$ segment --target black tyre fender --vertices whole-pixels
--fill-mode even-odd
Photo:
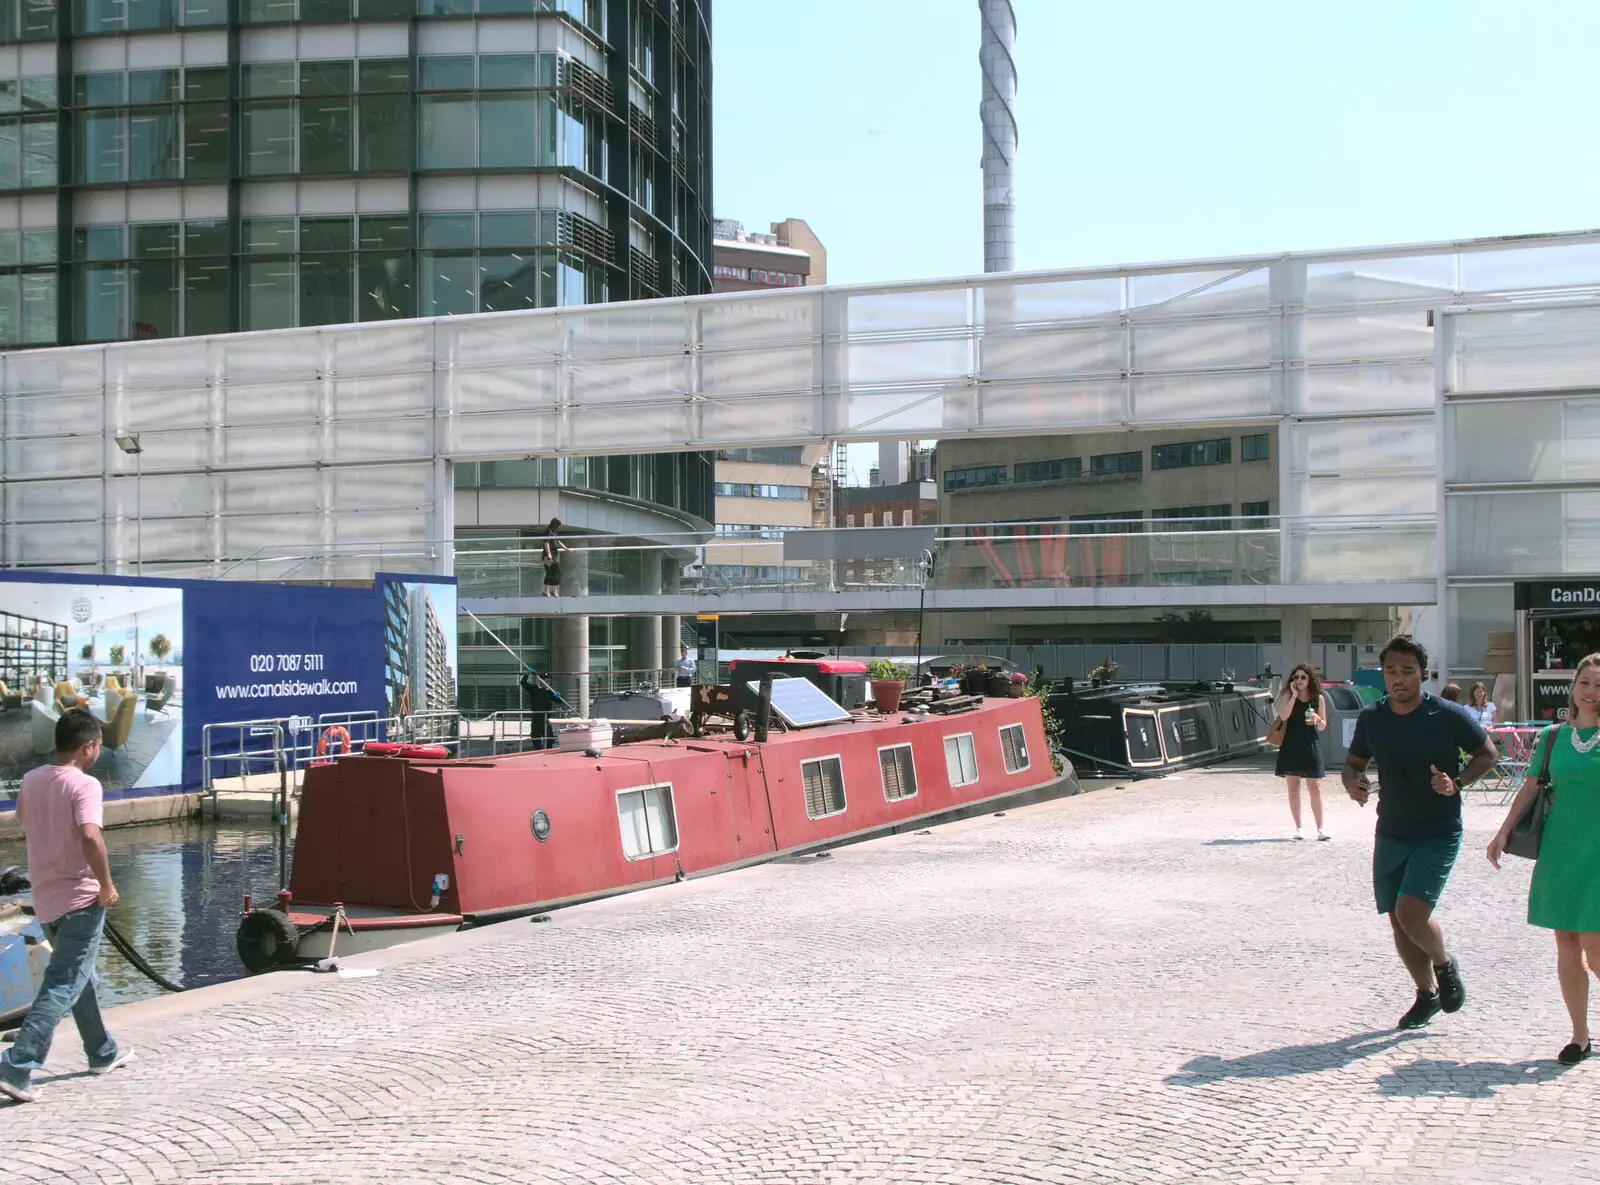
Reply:
[[[252,974],[266,971],[279,966],[292,965],[298,962],[297,951],[299,932],[293,921],[280,911],[272,909],[253,910],[242,919],[236,935],[236,948],[240,959]]]

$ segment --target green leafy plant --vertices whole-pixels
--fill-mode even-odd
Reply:
[[[88,642],[83,644],[80,652],[80,656],[84,661],[93,662],[95,655],[95,648],[93,642]]]
[[[1103,664],[1090,671],[1089,676],[1092,681],[1110,681],[1114,679],[1116,674],[1120,669],[1120,665],[1113,661],[1108,653]]]
[[[1042,669],[1036,669],[1035,678],[1030,682],[1025,695],[1037,699],[1053,768],[1058,775],[1065,771],[1065,763],[1061,750],[1063,746],[1062,723],[1052,708],[1049,698],[1049,682],[1042,677]]]
[[[124,664],[126,651],[124,645],[120,644],[112,644],[109,649],[109,656],[111,664],[115,666],[120,666]]]
[[[172,643],[165,635],[158,633],[149,640],[148,647],[149,653],[159,661],[164,661],[172,649]]]
[[[910,671],[908,667],[888,659],[877,658],[868,663],[867,676],[870,681],[907,681],[910,677]]]

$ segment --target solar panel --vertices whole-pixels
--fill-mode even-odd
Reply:
[[[850,713],[833,700],[814,684],[805,678],[775,678],[772,683],[772,707],[784,724],[792,729],[851,720]],[[754,697],[759,695],[760,681],[750,681],[746,684]]]

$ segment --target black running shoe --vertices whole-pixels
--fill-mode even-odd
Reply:
[[[1441,1011],[1440,996],[1436,993],[1418,991],[1414,1005],[1402,1016],[1398,1024],[1399,1029],[1414,1029],[1422,1027],[1428,1023],[1430,1019]]]
[[[1460,1010],[1465,1003],[1466,995],[1456,957],[1450,956],[1446,964],[1435,968],[1435,972],[1438,984],[1438,997],[1440,1006],[1445,1013],[1454,1013]]]

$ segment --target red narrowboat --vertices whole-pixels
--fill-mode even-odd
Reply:
[[[245,912],[238,936],[239,952],[252,972],[326,957],[329,952],[353,954],[476,923],[485,923],[722,871],[988,810],[1015,799],[1037,800],[1077,791],[1073,774],[1054,770],[1036,698],[975,700],[966,710],[880,716],[866,711],[844,722],[771,733],[766,741],[738,740],[732,734],[630,743],[588,753],[547,751],[475,759],[350,755],[308,770],[302,790],[290,884],[274,906]]]

